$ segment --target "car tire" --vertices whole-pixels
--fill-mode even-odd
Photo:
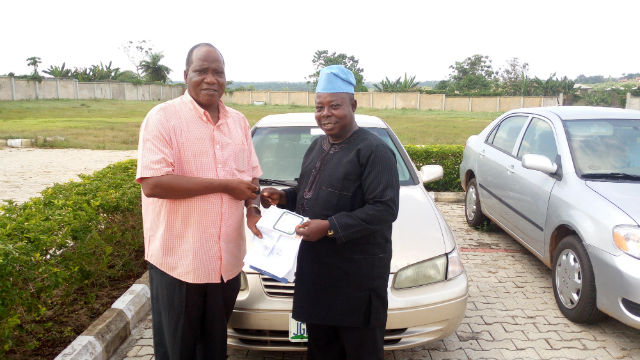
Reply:
[[[480,226],[488,220],[482,212],[479,196],[477,183],[475,178],[473,178],[468,181],[467,188],[465,195],[465,217],[467,222],[469,226],[474,227]]]
[[[588,254],[580,239],[575,235],[570,235],[561,240],[554,254],[552,272],[553,291],[557,305],[565,317],[576,323],[594,323],[603,319],[607,316],[598,310],[596,302],[596,290],[594,274]]]

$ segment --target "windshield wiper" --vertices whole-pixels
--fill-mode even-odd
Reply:
[[[582,178],[595,179],[606,179],[627,180],[640,180],[640,175],[636,175],[632,174],[616,172],[612,172],[608,173],[590,173],[582,174]]]
[[[277,185],[290,187],[298,185],[296,181],[286,180],[278,180],[274,179],[260,178],[258,182],[262,185]]]

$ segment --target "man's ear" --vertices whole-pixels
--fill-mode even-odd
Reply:
[[[185,69],[184,72],[184,79],[185,83],[187,83],[188,69]]]
[[[354,96],[354,98],[352,100],[352,111],[355,112],[357,108],[357,101]]]

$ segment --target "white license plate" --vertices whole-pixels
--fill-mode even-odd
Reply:
[[[289,338],[290,342],[308,342],[308,336],[305,322],[300,322],[293,319],[291,314],[289,314]]]

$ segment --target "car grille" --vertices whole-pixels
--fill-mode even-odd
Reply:
[[[288,331],[264,330],[258,330],[233,328],[233,332],[232,337],[237,338],[241,343],[249,346],[274,348],[283,347],[306,348],[306,343],[302,342],[298,343],[293,343],[288,340]],[[407,329],[389,329],[385,330],[385,334],[384,345],[392,345],[400,342]]]
[[[281,297],[285,297],[292,298],[294,291],[294,283],[287,283],[285,284],[264,275],[261,275],[260,277],[265,292],[268,296]]]
[[[628,311],[635,316],[640,317],[640,304],[636,303],[625,298],[622,298],[622,303],[626,310]]]

